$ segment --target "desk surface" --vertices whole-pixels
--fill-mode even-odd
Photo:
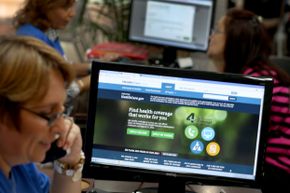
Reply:
[[[90,180],[90,181],[95,184],[90,187],[90,188],[95,187],[104,191],[107,192],[131,193],[137,190],[144,188],[148,188],[157,187],[158,184],[154,183],[129,182],[114,181],[94,180]],[[197,193],[261,193],[261,191],[257,189],[244,188],[230,187],[215,186],[195,185],[189,185],[191,186],[187,186],[187,190],[195,191]],[[151,192],[153,193],[155,191],[148,191],[147,193]]]
[[[83,187],[83,191],[81,192],[86,192],[90,190],[94,187],[98,188],[99,189],[104,191],[98,193],[131,193],[137,190],[144,188],[149,188],[156,187],[159,185],[156,183],[146,183],[138,182],[118,181],[96,180],[83,178],[83,184],[82,182]],[[243,188],[233,187],[211,186],[203,185],[191,185],[185,187],[190,191],[194,191],[197,193],[260,193],[262,192],[258,189]],[[49,164],[48,166],[39,168],[44,172],[49,176],[52,177],[52,169]],[[149,191],[145,193],[156,193],[153,191],[149,192]]]

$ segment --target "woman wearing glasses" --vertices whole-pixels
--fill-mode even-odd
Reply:
[[[273,78],[274,82],[272,102],[270,114],[270,124],[268,130],[268,137],[265,163],[265,176],[262,189],[263,193],[270,192],[274,189],[271,188],[275,186],[275,192],[290,192],[290,161],[289,157],[290,143],[290,89],[290,79],[288,75],[276,66],[270,65],[269,58],[271,45],[266,32],[258,17],[251,12],[243,10],[232,9],[227,12],[225,16],[220,19],[210,39],[210,43],[208,51],[208,55],[217,67],[220,72],[237,73],[254,76],[269,76]]]
[[[66,88],[75,76],[69,64],[52,48],[33,38],[27,37],[2,37],[0,40],[0,131],[0,193],[17,193],[21,192],[38,193],[58,192],[81,193],[80,180],[82,167],[84,158],[81,151],[82,145],[82,140],[79,127],[75,125],[71,119],[67,118],[63,115],[64,109],[64,102],[66,98]],[[46,154],[55,140],[58,147],[66,150],[67,154],[60,159],[54,162],[54,172],[52,181],[43,173],[38,170],[34,163],[41,162],[45,159]]]

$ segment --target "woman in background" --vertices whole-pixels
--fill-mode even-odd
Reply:
[[[16,28],[16,34],[19,35],[31,36],[39,39],[55,49],[57,51],[65,58],[66,58],[64,51],[61,45],[60,40],[58,36],[58,30],[63,30],[69,23],[75,15],[75,0],[25,0],[23,8],[18,11],[16,16],[14,19],[14,24]],[[74,68],[76,72],[77,78],[70,86],[68,92],[68,106],[72,106],[73,100],[78,95],[83,92],[88,91],[90,84],[90,75],[87,74],[90,72],[90,64],[86,63],[79,64],[77,63],[73,63]]]
[[[80,180],[84,158],[81,150],[82,146],[82,140],[79,127],[73,123],[72,119],[67,118],[63,115],[64,109],[64,102],[66,98],[66,87],[75,77],[70,65],[52,48],[37,39],[29,37],[0,37],[0,44],[0,134],[0,193],[18,193],[22,192],[37,193],[62,193],[66,192],[73,193],[81,193]],[[43,173],[38,170],[35,164],[41,162],[45,159],[47,152],[55,140],[59,148],[66,150],[67,154],[54,162],[54,174],[51,180]]]
[[[268,134],[265,164],[265,176],[263,180],[263,185],[262,189],[263,193],[271,192],[271,187],[275,186],[276,192],[290,192],[290,157],[290,112],[289,108],[290,104],[290,79],[288,74],[274,65],[270,65],[269,58],[271,51],[271,46],[269,38],[265,29],[261,22],[255,14],[246,10],[230,9],[218,22],[216,28],[210,38],[210,43],[208,51],[208,55],[214,63],[220,72],[236,73],[254,76],[272,76],[274,83],[272,101],[270,116],[270,124],[268,130]]]

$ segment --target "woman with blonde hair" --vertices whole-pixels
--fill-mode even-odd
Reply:
[[[66,98],[66,88],[74,78],[74,73],[70,66],[56,51],[39,40],[29,37],[0,37],[0,135],[0,192],[9,193],[23,192],[36,193],[59,193],[64,192],[77,193],[81,193],[80,180],[84,156],[82,152],[82,140],[79,127],[72,122],[74,121],[64,115],[64,102]],[[67,152],[66,156],[54,161],[54,172],[53,177],[50,181],[48,176],[38,170],[35,164],[41,162],[46,158],[46,153],[55,141],[57,146]]]

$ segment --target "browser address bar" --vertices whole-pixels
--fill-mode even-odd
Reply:
[[[208,94],[203,94],[203,98],[208,99],[212,99],[223,100],[227,100],[228,102],[229,98],[230,97],[222,95]]]

